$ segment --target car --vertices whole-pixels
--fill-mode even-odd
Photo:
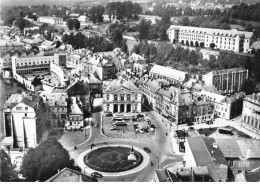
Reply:
[[[189,127],[190,130],[194,130],[194,127]]]
[[[107,112],[106,117],[112,117],[114,115],[112,113],[108,113]]]
[[[139,129],[140,134],[141,133],[144,133],[143,129]]]
[[[148,152],[146,153],[151,153],[151,150],[147,147],[142,148],[144,149],[144,151]]]
[[[111,130],[119,130],[119,128],[118,127],[114,127],[114,126],[109,129]]]
[[[97,178],[102,178],[103,176],[103,175],[97,172],[93,172],[91,175],[92,177]]]
[[[151,128],[156,128],[155,125],[150,125]]]
[[[150,131],[153,132],[155,131],[155,129],[151,127],[150,126]]]

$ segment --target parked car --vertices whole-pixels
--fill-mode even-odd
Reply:
[[[150,131],[153,132],[155,131],[155,129],[151,127],[150,126]]]
[[[148,152],[146,153],[151,153],[151,150],[147,147],[142,148],[144,149],[144,151]]]
[[[114,115],[112,113],[108,113],[107,112],[106,117],[112,117]]]
[[[117,127],[111,127],[110,130],[119,130],[119,128]]]
[[[139,129],[140,134],[141,133],[144,133],[143,129]]]
[[[97,178],[102,178],[103,176],[103,175],[97,172],[93,172],[91,175],[92,177]]]
[[[156,128],[155,125],[151,124],[153,125],[150,125],[151,128]]]
[[[117,122],[112,124],[114,127],[114,125],[117,126],[127,126],[127,123],[123,122]]]
[[[191,122],[187,123],[187,126],[190,126],[195,125]]]
[[[194,130],[194,127],[189,127],[190,130]]]

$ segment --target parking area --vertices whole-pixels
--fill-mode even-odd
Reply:
[[[150,120],[151,119],[144,114],[130,113],[120,113],[122,114],[116,113],[118,114],[103,114],[102,117],[103,127],[103,132],[106,136],[127,139],[127,138],[131,139],[146,138],[151,137],[155,135],[155,131],[156,129],[154,125]]]

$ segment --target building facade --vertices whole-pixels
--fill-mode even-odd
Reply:
[[[110,83],[103,92],[103,110],[106,112],[110,112],[114,113],[119,112],[141,112],[141,102],[142,94],[140,90],[130,81],[125,80],[121,79],[117,79],[119,80],[114,80],[110,82]]]
[[[25,44],[20,42],[10,42],[6,43],[0,43],[0,51],[7,51],[18,50],[22,51],[21,50],[25,49]]]
[[[46,127],[50,128],[59,129],[64,129],[67,119],[67,99],[68,97],[66,93],[47,93],[43,92],[41,95],[43,99],[43,101],[45,105],[46,115],[46,119],[45,124],[46,122]]]
[[[39,17],[38,20],[40,22],[51,24],[63,24],[63,19],[58,17],[52,16],[54,17],[45,16],[41,16],[43,17]]]
[[[203,76],[203,80],[207,86],[211,86],[214,85],[217,89],[227,93],[234,92],[240,92],[243,84],[248,78],[248,70],[241,68],[232,68],[234,69],[230,69],[218,70],[210,72],[204,75]]]
[[[213,43],[215,44],[216,48],[233,51],[236,52],[248,52],[250,48],[249,48],[252,43],[256,40],[256,37],[253,32],[249,32],[233,30],[212,29],[210,28],[191,27],[187,26],[178,26],[172,25],[167,31],[167,33],[171,42],[175,41],[182,42],[186,43],[187,41],[191,46],[191,42],[195,45],[196,42],[205,44],[205,47],[210,47],[210,44]]]
[[[242,112],[243,119],[243,123],[242,125],[254,132],[259,133],[260,133],[260,94],[251,94],[253,95],[248,95],[244,98],[243,105],[243,114]]]

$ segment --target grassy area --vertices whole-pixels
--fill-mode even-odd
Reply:
[[[128,157],[130,153],[131,148],[123,147],[103,147],[105,148],[100,148],[95,150],[91,152],[87,155],[85,157],[85,163],[96,170],[106,172],[117,172],[129,170],[134,168],[141,164],[143,159],[142,155],[139,152],[135,151],[136,160],[132,161],[133,160],[128,160]]]

